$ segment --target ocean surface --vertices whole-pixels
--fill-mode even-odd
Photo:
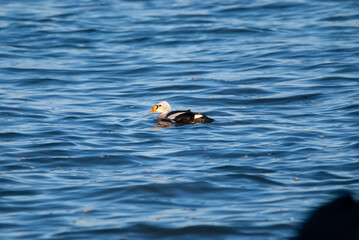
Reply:
[[[359,196],[359,2],[355,0],[338,1],[300,0],[226,1],[102,0],[72,1],[38,0],[32,1],[0,0],[0,219],[1,239],[92,239],[130,240],[135,239],[292,239],[313,209],[346,192],[351,192],[356,200]],[[153,105],[163,100],[169,102],[174,110],[192,109],[215,119],[214,123],[166,127],[156,122],[156,114],[148,114]]]

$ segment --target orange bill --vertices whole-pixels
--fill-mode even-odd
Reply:
[[[156,112],[156,111],[158,107],[157,105],[154,105],[153,108],[149,113],[153,113]]]

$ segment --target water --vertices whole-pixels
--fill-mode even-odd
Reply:
[[[284,239],[293,237],[310,210],[346,191],[350,191],[358,198],[359,177],[359,3],[355,1],[222,1],[211,0],[195,3],[191,1],[39,1],[1,1],[0,20],[0,160],[0,225],[3,239]],[[168,101],[174,110],[191,109],[215,119],[214,123],[164,128],[157,124],[155,115],[147,113],[154,104],[163,100]]]

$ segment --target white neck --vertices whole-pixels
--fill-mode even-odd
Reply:
[[[168,113],[167,111],[165,112],[160,113],[157,117],[159,119],[161,119],[165,118]]]

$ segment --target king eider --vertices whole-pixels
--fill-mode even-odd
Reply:
[[[208,123],[213,121],[214,120],[210,118],[205,115],[204,114],[191,112],[190,110],[182,111],[184,110],[176,111],[171,111],[171,107],[170,106],[166,101],[162,101],[153,106],[153,109],[148,113],[153,113],[157,112],[160,113],[157,117],[159,120],[170,121],[177,124],[187,124],[204,123]]]

